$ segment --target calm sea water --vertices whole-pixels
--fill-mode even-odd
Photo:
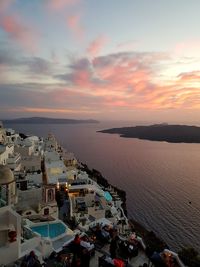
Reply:
[[[74,152],[77,158],[88,165],[89,167],[97,169],[112,183],[123,189],[127,192],[127,204],[129,216],[137,220],[149,229],[153,230],[167,242],[171,248],[177,250],[184,244],[193,246],[199,250],[200,246],[200,148],[200,144],[175,144],[163,142],[154,142],[135,139],[120,138],[118,135],[104,134],[95,131],[112,127],[131,126],[131,123],[113,123],[107,122],[98,124],[68,125],[12,125],[12,127],[18,131],[46,137],[49,132],[53,132],[61,144],[69,151]]]

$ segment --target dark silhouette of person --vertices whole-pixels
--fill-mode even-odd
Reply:
[[[110,250],[111,258],[114,258],[112,259],[116,258],[117,255],[118,243],[119,238],[117,234],[115,234],[112,239],[110,245]]]

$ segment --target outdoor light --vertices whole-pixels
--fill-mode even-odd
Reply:
[[[57,190],[59,190],[60,186],[58,181],[57,184]]]

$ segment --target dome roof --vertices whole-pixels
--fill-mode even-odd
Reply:
[[[0,165],[0,184],[3,185],[1,184],[6,184],[10,183],[14,181],[14,177],[13,173],[8,166],[2,165]]]

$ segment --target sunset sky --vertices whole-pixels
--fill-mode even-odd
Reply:
[[[132,120],[176,122],[198,122],[200,117],[200,0],[195,0],[0,0],[0,119],[21,117],[38,116],[65,118],[89,118],[103,120]]]

